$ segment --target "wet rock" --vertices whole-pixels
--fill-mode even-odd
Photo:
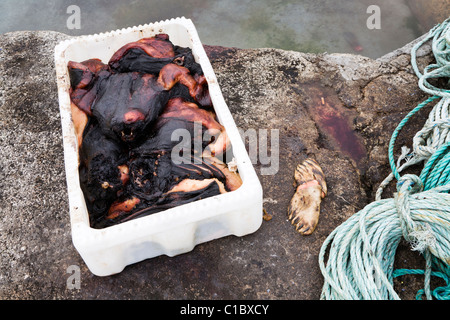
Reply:
[[[420,23],[419,25],[421,28],[422,32],[426,32],[437,24],[443,21],[449,17],[450,8],[450,4],[448,1],[432,0],[410,0],[406,2],[409,7],[416,20]],[[407,21],[408,24],[412,22]]]
[[[267,165],[258,158],[253,162],[264,189],[264,207],[272,216],[256,233],[240,238],[231,236],[197,246],[192,252],[171,258],[162,256],[129,266],[120,274],[104,278],[97,277],[91,274],[71,243],[62,142],[53,57],[53,46],[69,36],[53,32],[17,32],[0,35],[0,140],[2,152],[0,156],[0,197],[2,201],[0,227],[0,299],[58,299],[62,298],[101,299],[319,299],[323,281],[318,264],[318,253],[327,235],[349,217],[373,200],[376,187],[389,172],[387,157],[387,144],[397,124],[423,97],[409,63],[409,45],[377,60],[346,54],[310,54],[272,49],[242,49],[205,46],[222,89],[223,94],[237,125],[244,132],[254,129],[258,134],[259,143],[264,134],[279,136],[279,143],[268,149],[279,148],[279,161],[273,174],[265,174]],[[321,217],[315,232],[307,237],[300,236],[287,219],[287,207],[294,192],[293,173],[296,165],[307,157],[313,157],[319,162],[327,178],[328,195],[322,202]],[[399,137],[398,146],[409,143],[413,135],[424,123],[427,109],[413,118],[411,124]],[[420,279],[401,286],[403,298],[412,299],[421,283]],[[71,272],[70,266],[80,267],[80,290],[66,285]],[[408,247],[404,246],[399,264],[405,262],[420,266],[421,258],[410,254]],[[420,52],[422,65],[432,60],[429,47]]]

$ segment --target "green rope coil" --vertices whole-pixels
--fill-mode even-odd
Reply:
[[[352,216],[329,235],[322,245],[319,255],[319,265],[324,278],[321,299],[400,299],[393,287],[393,278],[408,274],[417,274],[424,275],[424,288],[417,293],[416,298],[420,300],[424,294],[429,299],[450,299],[450,119],[449,115],[450,91],[430,85],[429,79],[440,78],[450,78],[450,18],[431,29],[427,36],[414,46],[411,53],[412,67],[419,79],[419,86],[423,91],[432,95],[413,109],[399,124],[393,133],[388,147],[389,161],[392,172],[381,184],[376,194],[376,200]],[[432,102],[438,99],[424,126],[413,138],[413,152],[404,146],[400,156],[395,163],[393,152],[396,139],[400,131],[414,114]],[[403,238],[411,244],[412,250],[421,252],[425,259],[425,270],[405,269],[394,270],[394,257],[399,244]],[[418,48],[431,39],[436,63],[426,67],[422,75],[417,65],[416,56]],[[397,182],[397,191],[393,198],[381,199],[382,190],[395,178]],[[425,164],[420,176],[409,174],[400,176],[400,172],[410,166],[421,162]],[[430,280],[432,276],[442,278],[447,285],[430,290]]]

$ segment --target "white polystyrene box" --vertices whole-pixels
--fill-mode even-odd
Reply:
[[[183,17],[111,32],[71,38],[58,44],[55,48],[55,59],[59,101],[63,138],[66,178],[67,182],[72,239],[75,247],[92,273],[101,277],[121,272],[128,265],[163,254],[173,256],[190,251],[198,244],[229,235],[242,236],[255,232],[262,224],[262,188],[231,114],[224,100],[214,72],[191,20]],[[70,60],[79,62],[93,58],[99,58],[106,64],[114,52],[124,45],[142,38],[154,36],[159,33],[166,33],[175,45],[190,47],[197,62],[201,65],[209,85],[209,90],[215,111],[220,122],[225,128],[230,139],[236,163],[243,182],[242,186],[237,190],[197,201],[102,229],[91,228],[84,198],[79,182],[78,163],[78,148],[73,123],[71,118],[69,88],[70,84],[67,65]]]

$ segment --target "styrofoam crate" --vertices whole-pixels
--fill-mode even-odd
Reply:
[[[183,17],[110,32],[71,38],[58,44],[55,48],[55,60],[64,149],[65,167],[68,192],[72,240],[75,247],[92,273],[99,276],[105,276],[121,272],[128,265],[150,258],[161,255],[173,256],[190,251],[198,244],[229,235],[242,236],[255,232],[262,224],[262,188],[231,114],[224,100],[214,72],[192,21]],[[114,52],[124,45],[159,33],[167,33],[172,44],[191,48],[195,59],[201,66],[208,83],[212,102],[219,121],[225,128],[231,142],[235,159],[243,184],[237,190],[186,204],[102,229],[95,229],[90,226],[88,213],[83,194],[80,187],[78,167],[78,147],[71,114],[69,90],[70,82],[67,65],[70,60],[79,62],[93,58],[99,58],[106,64]]]

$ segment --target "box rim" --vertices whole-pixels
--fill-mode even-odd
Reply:
[[[226,129],[232,144],[234,153],[238,153],[240,157],[236,156],[240,173],[245,172],[245,178],[240,188],[234,191],[197,201],[143,217],[102,229],[96,229],[90,226],[89,221],[76,221],[72,219],[74,214],[74,203],[78,206],[74,193],[80,192],[79,185],[73,186],[68,183],[69,197],[69,210],[71,218],[72,233],[74,244],[81,246],[90,245],[101,237],[104,239],[110,237],[115,237],[119,234],[128,231],[124,229],[147,229],[146,226],[154,227],[155,225],[162,226],[167,220],[178,221],[177,226],[185,223],[189,223],[213,217],[219,214],[218,212],[208,213],[198,211],[194,213],[187,212],[192,206],[200,204],[204,207],[220,207],[227,198],[235,199],[245,197],[248,204],[251,199],[262,203],[262,187],[243,144],[242,140],[238,140],[236,134],[239,135],[237,128],[230,111],[224,100],[213,69],[191,20],[181,17],[162,21],[90,35],[84,35],[61,41],[55,48],[55,57],[58,85],[58,90],[63,130],[64,155],[71,146],[66,135],[71,133],[73,126],[70,114],[66,114],[67,110],[62,109],[64,103],[67,104],[68,92],[60,84],[67,84],[66,72],[62,72],[65,67],[64,53],[69,47],[83,40],[95,41],[97,39],[140,30],[151,28],[155,29],[159,26],[164,26],[170,24],[179,24],[187,29],[193,48],[195,47],[199,62],[204,70],[205,75],[208,74],[207,79],[216,112],[217,104],[222,106],[220,110],[220,121]],[[66,176],[69,181],[68,171],[66,167]],[[70,166],[65,159],[65,167]],[[146,232],[147,236],[154,233]],[[69,115],[69,119],[64,118]],[[173,224],[168,228],[172,228]]]

